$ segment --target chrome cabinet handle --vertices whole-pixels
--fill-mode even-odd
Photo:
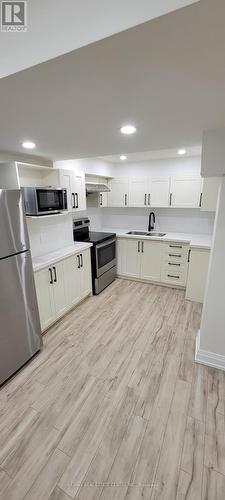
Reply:
[[[78,193],[75,193],[76,201],[74,209],[75,208],[79,208],[78,195]]]
[[[102,206],[103,202],[103,198],[101,193],[100,195],[100,206]]]
[[[80,256],[81,262],[80,267],[83,268],[83,256],[81,253]]]
[[[127,194],[125,194],[125,206],[127,206]]]
[[[53,269],[54,273],[54,282],[57,282],[57,276],[56,272],[56,268],[54,265]]]
[[[172,204],[172,193],[170,193],[170,202],[169,203],[171,207]]]
[[[72,201],[73,199],[72,204],[72,208],[75,209],[76,208],[75,205],[75,195],[76,194],[72,193]]]
[[[144,242],[142,240],[142,253],[144,253]]]
[[[167,276],[171,278],[180,279],[180,276],[170,275],[168,274]]]
[[[179,263],[174,263],[168,262],[168,265],[175,266],[181,267],[180,266],[182,265]]]
[[[77,255],[78,261],[78,268],[79,270],[81,266],[80,263],[80,255]]]
[[[180,258],[183,256],[179,254],[169,254],[169,257],[176,257]]]
[[[53,284],[53,279],[52,270],[53,269],[49,268],[50,278],[50,284]]]
[[[147,205],[147,194],[145,194],[144,197],[144,205]]]
[[[151,194],[149,192],[148,197],[148,204],[150,207],[150,200]]]
[[[171,245],[170,243],[169,247],[171,248],[175,248],[182,249],[182,245]]]
[[[140,241],[138,241],[138,253],[140,253]]]
[[[202,205],[202,199],[203,193],[201,193],[200,196],[199,206],[201,209]]]

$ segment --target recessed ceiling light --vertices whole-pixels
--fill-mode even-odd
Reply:
[[[120,158],[120,160],[125,161],[127,158],[127,156],[125,155],[121,155]]]
[[[186,149],[179,149],[178,152],[179,155],[185,155],[186,153]]]
[[[27,149],[34,149],[36,146],[34,142],[28,141],[26,141],[22,143],[22,146]]]
[[[129,135],[130,135],[136,132],[136,127],[133,125],[130,124],[122,126],[120,130],[122,134]]]

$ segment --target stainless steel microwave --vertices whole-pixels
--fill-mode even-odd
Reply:
[[[54,214],[62,212],[68,210],[67,203],[67,190],[63,188],[45,187],[25,187],[22,188],[24,200],[25,208],[26,215],[38,216],[50,214]]]

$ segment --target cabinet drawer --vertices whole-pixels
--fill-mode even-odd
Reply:
[[[178,270],[173,268],[173,270],[170,266],[166,266],[162,268],[161,277],[161,281],[165,283],[177,285],[182,286],[186,286],[187,276],[187,269],[183,268]]]
[[[188,255],[189,245],[184,245],[177,243],[167,243],[169,244],[165,244],[163,252],[163,258],[164,262],[168,262],[181,263],[187,262],[188,258]]]

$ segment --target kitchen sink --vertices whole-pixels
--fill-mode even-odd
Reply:
[[[150,231],[152,232],[136,231],[130,231],[125,234],[134,235],[142,236],[153,237],[162,237],[166,235],[166,233],[158,232]]]
[[[125,234],[128,234],[133,235],[148,236],[148,232],[140,231],[130,231]]]
[[[152,237],[162,237],[166,235],[166,233],[159,232],[155,232],[154,231],[146,233],[147,236]]]

